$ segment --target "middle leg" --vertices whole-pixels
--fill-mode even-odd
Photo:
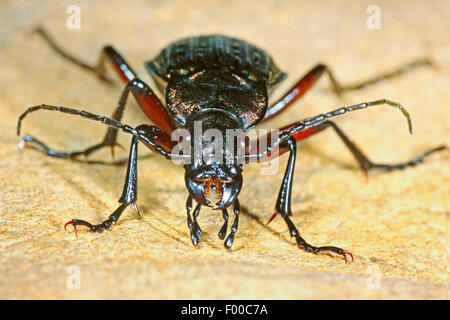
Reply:
[[[297,142],[301,141],[326,129],[331,127],[348,149],[358,163],[361,169],[365,174],[372,169],[381,169],[387,171],[398,170],[417,165],[423,162],[425,158],[434,153],[446,149],[446,146],[440,146],[432,148],[409,160],[395,164],[386,164],[376,163],[370,160],[360,148],[332,121],[326,121],[314,127],[292,134],[292,136]],[[292,124],[279,129],[282,132],[288,132],[290,128],[294,127],[298,122]],[[280,154],[290,150],[288,148],[280,146],[279,153]]]

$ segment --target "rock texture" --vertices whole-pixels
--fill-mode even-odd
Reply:
[[[122,188],[126,166],[93,164],[49,158],[30,148],[17,151],[16,120],[27,107],[43,103],[63,105],[109,115],[117,103],[122,85],[106,86],[85,71],[75,68],[55,54],[39,37],[28,34],[34,24],[44,25],[64,47],[90,62],[95,62],[103,44],[113,43],[147,82],[143,62],[153,57],[169,42],[189,35],[221,33],[249,40],[270,52],[279,66],[289,73],[289,77],[275,94],[274,99],[317,62],[327,63],[343,83],[351,83],[391,69],[419,57],[430,56],[437,62],[437,68],[420,68],[406,75],[339,98],[329,92],[325,78],[287,113],[263,125],[267,128],[276,128],[298,119],[341,106],[382,98],[401,102],[413,117],[414,135],[408,135],[406,123],[398,111],[386,107],[350,114],[336,120],[374,161],[397,162],[413,157],[430,147],[449,143],[450,23],[450,3],[443,1],[380,1],[381,30],[369,30],[366,25],[370,1],[323,2],[291,1],[229,1],[225,4],[212,1],[133,1],[125,6],[118,1],[77,1],[81,12],[81,29],[70,30],[66,26],[70,1],[16,1],[0,3],[0,129],[0,298],[72,299],[85,298],[271,299],[347,299],[449,299],[449,244],[450,168],[448,151],[433,155],[421,166],[391,173],[371,173],[367,181],[334,132],[325,132],[300,145],[292,200],[293,220],[305,238],[313,244],[341,246],[354,252],[355,261],[346,265],[340,256],[307,254],[290,240],[282,218],[265,225],[272,213],[287,156],[282,157],[276,175],[261,175],[259,166],[249,165],[245,170],[245,182],[240,198],[243,210],[233,250],[227,251],[217,236],[223,218],[213,210],[203,210],[198,218],[205,234],[198,248],[192,246],[185,220],[185,190],[182,169],[140,147],[143,158],[139,161],[139,205],[144,217],[140,221],[132,209],[128,209],[111,232],[92,234],[80,227],[78,240],[73,233],[64,231],[63,224],[74,217],[99,223],[115,209]],[[44,111],[26,118],[23,133],[32,133],[57,149],[78,150],[101,140],[106,128],[83,119]],[[134,126],[145,121],[134,101],[130,102],[124,121]],[[109,150],[94,154],[89,160],[111,161]],[[121,133],[119,141],[125,146],[129,146],[129,138]],[[126,159],[127,151],[116,150],[118,160]],[[80,288],[76,289],[74,274],[79,269]]]

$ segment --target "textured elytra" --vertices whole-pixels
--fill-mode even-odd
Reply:
[[[246,130],[253,127],[263,119],[268,106],[268,94],[287,76],[274,63],[271,57],[264,51],[244,41],[220,35],[191,37],[174,42],[162,50],[159,55],[151,61],[146,63],[146,67],[152,76],[161,92],[165,94],[166,102],[166,107],[172,118],[185,127],[189,117],[194,117],[198,110],[204,112],[210,110],[221,111],[238,120],[242,128]]]
[[[285,79],[287,75],[277,67],[270,56],[263,50],[245,41],[221,35],[208,35],[182,39],[172,43],[165,48],[152,60],[146,63],[145,65],[157,84],[160,91],[164,93],[168,81],[172,72],[189,76],[206,69],[217,68],[234,73],[248,80],[265,80],[268,88],[271,89]]]

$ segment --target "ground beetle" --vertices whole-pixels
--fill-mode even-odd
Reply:
[[[105,73],[105,62],[110,62],[119,76],[126,84],[116,108],[111,118],[61,106],[39,105],[30,108],[20,116],[16,133],[20,135],[21,122],[27,114],[41,109],[71,114],[102,122],[109,127],[102,142],[82,151],[68,153],[53,150],[31,135],[25,135],[19,143],[19,148],[30,142],[51,156],[61,158],[74,158],[82,155],[86,156],[103,147],[115,148],[118,129],[133,135],[132,139],[125,183],[119,206],[102,224],[94,225],[84,220],[74,219],[66,223],[75,226],[87,226],[91,232],[101,232],[117,222],[124,209],[131,203],[139,214],[136,203],[137,191],[137,147],[139,142],[168,159],[179,159],[180,155],[172,152],[179,141],[172,141],[171,133],[178,128],[184,128],[194,137],[194,124],[200,120],[204,129],[217,129],[225,137],[227,129],[240,129],[246,131],[284,111],[307,92],[324,72],[328,75],[335,93],[360,89],[368,85],[396,76],[416,67],[432,64],[428,58],[416,60],[394,71],[357,84],[346,86],[341,86],[326,65],[318,64],[298,81],[282,98],[269,106],[268,95],[286,76],[274,63],[271,57],[264,51],[244,41],[220,35],[211,35],[186,38],[171,44],[145,65],[161,92],[165,94],[166,105],[161,102],[150,87],[138,78],[135,73],[117,51],[111,46],[104,46],[98,63],[94,68],[69,54],[59,46],[43,28],[37,28],[36,32],[41,35],[56,52],[68,60],[98,75],[101,80],[111,82]],[[238,225],[240,208],[238,197],[242,184],[242,163],[252,159],[261,162],[288,151],[289,157],[273,215],[269,222],[279,213],[285,221],[291,236],[295,238],[298,245],[307,251],[315,253],[329,251],[342,255],[347,263],[347,254],[353,259],[351,252],[332,246],[315,247],[309,244],[302,238],[290,218],[291,214],[290,202],[296,154],[296,143],[329,127],[334,130],[351,152],[364,172],[374,168],[388,170],[401,169],[418,164],[429,154],[446,148],[442,146],[430,150],[408,162],[393,165],[372,163],[330,118],[349,112],[379,105],[388,105],[398,108],[407,119],[410,131],[411,125],[409,114],[399,103],[385,99],[345,107],[282,127],[277,138],[259,137],[258,143],[265,139],[270,140],[266,148],[259,148],[253,153],[248,152],[252,141],[244,140],[245,154],[238,158],[235,148],[224,147],[222,154],[232,160],[226,163],[218,161],[195,161],[191,156],[189,163],[184,165],[186,186],[189,192],[186,205],[188,224],[193,244],[197,245],[202,234],[197,219],[202,206],[209,206],[222,211],[224,222],[218,234],[220,239],[225,239],[228,222],[227,208],[232,205],[235,218],[229,234],[224,243],[226,248],[231,248]],[[130,91],[140,107],[154,125],[140,125],[134,128],[120,122]],[[210,142],[201,141],[202,150],[212,150]],[[193,200],[197,203],[192,214]]]

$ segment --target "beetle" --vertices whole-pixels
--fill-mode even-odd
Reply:
[[[297,81],[280,99],[269,106],[269,94],[287,77],[265,51],[245,41],[217,34],[185,38],[168,45],[152,60],[144,64],[166,101],[164,105],[151,88],[140,79],[115,48],[109,45],[103,48],[97,65],[92,66],[69,54],[56,43],[46,30],[37,27],[36,32],[60,55],[75,64],[95,74],[104,82],[113,82],[106,75],[105,63],[109,62],[125,85],[116,108],[111,118],[76,109],[44,104],[28,108],[19,118],[16,134],[20,136],[21,123],[28,114],[40,110],[58,111],[102,122],[109,127],[102,142],[78,152],[63,152],[52,149],[32,135],[24,135],[19,144],[20,149],[27,143],[34,144],[49,156],[61,158],[73,158],[83,155],[87,156],[104,147],[110,147],[114,157],[118,129],[132,135],[125,182],[118,208],[102,223],[95,225],[81,219],[72,219],[63,226],[72,225],[77,233],[77,226],[87,226],[92,233],[108,230],[117,222],[124,209],[131,204],[139,214],[137,203],[137,155],[139,142],[168,159],[184,160],[185,182],[189,194],[186,203],[187,221],[193,245],[198,244],[202,234],[197,218],[203,205],[221,211],[225,222],[218,233],[226,248],[231,248],[238,226],[240,207],[238,196],[241,190],[243,164],[253,161],[260,162],[270,160],[285,152],[290,153],[271,221],[279,214],[283,218],[299,247],[316,254],[320,252],[333,252],[343,256],[347,263],[347,255],[353,260],[352,252],[333,246],[313,246],[303,239],[291,219],[291,198],[297,143],[327,128],[332,128],[347,147],[359,164],[364,173],[371,169],[396,170],[416,165],[432,153],[445,149],[445,145],[434,148],[409,161],[397,164],[381,164],[372,162],[331,119],[342,114],[375,106],[386,105],[398,108],[406,118],[411,132],[411,121],[408,112],[398,103],[386,99],[382,99],[339,108],[333,111],[295,122],[281,128],[275,138],[260,137],[256,140],[244,139],[232,146],[227,145],[219,150],[227,161],[218,161],[211,140],[199,140],[204,157],[193,157],[196,152],[185,155],[173,152],[180,141],[171,138],[172,132],[184,127],[192,138],[187,138],[187,146],[194,146],[194,139],[203,138],[208,129],[215,129],[225,141],[229,129],[239,129],[246,132],[263,122],[285,111],[307,92],[323,74],[327,75],[336,94],[348,91],[357,90],[404,73],[414,68],[433,64],[429,58],[418,59],[392,72],[384,74],[363,82],[345,86],[341,85],[326,65],[318,64]],[[134,128],[120,122],[130,92],[153,125],[143,124]],[[225,238],[228,227],[228,209],[232,206],[235,217],[229,235]],[[203,130],[196,135],[195,124],[200,122]],[[244,153],[239,155],[235,146],[240,144],[244,149]],[[252,154],[249,148],[255,141],[257,147]],[[260,147],[266,138],[266,148]]]

